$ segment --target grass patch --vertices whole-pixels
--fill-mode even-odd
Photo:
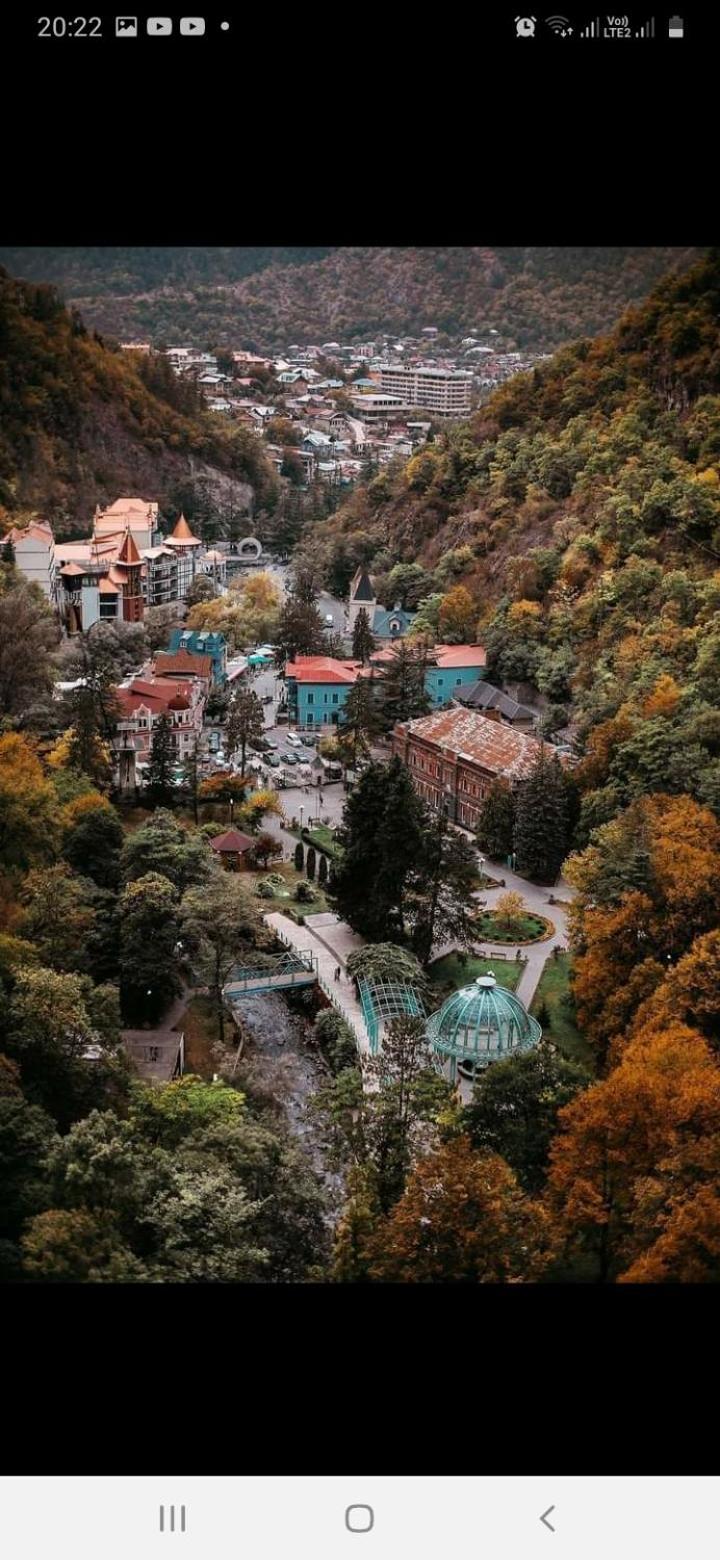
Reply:
[[[439,1005],[456,990],[469,984],[479,976],[491,972],[499,984],[512,991],[516,989],[525,965],[513,960],[469,955],[463,964],[456,952],[444,956],[430,965],[428,972]]]
[[[269,874],[276,874],[284,878],[283,890],[278,886],[272,897],[257,897],[256,903],[262,911],[279,911],[295,920],[301,915],[324,913],[332,909],[316,880],[310,884],[316,897],[312,904],[299,903],[294,897],[296,886],[301,881],[309,881],[304,873],[297,873],[293,863],[272,863],[266,871],[243,871],[242,876],[254,888],[258,882],[267,878]]]
[[[286,824],[286,831],[302,842],[306,849],[309,843],[313,844],[315,848],[332,857],[339,857],[340,849],[335,840],[334,831],[321,823],[317,823],[312,826],[304,825],[305,833],[304,840],[299,828],[292,828]]]
[[[551,926],[544,917],[529,913],[517,919],[511,931],[499,920],[494,911],[479,911],[473,918],[473,925],[479,940],[511,945],[513,942],[517,945],[539,939],[551,933]]]
[[[545,1033],[568,1059],[578,1062],[594,1072],[593,1054],[589,1045],[577,1027],[563,1000],[570,988],[571,959],[569,954],[562,953],[556,959],[551,955],[546,962],[530,1008],[531,1013],[536,1016],[544,1003],[551,1022],[545,1026]]]

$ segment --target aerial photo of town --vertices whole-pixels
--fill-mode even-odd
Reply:
[[[685,1284],[720,1280],[720,251],[682,248],[474,249],[0,249],[0,1276],[5,1284]]]

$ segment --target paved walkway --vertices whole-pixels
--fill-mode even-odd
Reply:
[[[284,945],[299,951],[311,951],[317,958],[318,982],[331,1002],[347,1021],[355,1034],[362,1054],[369,1054],[369,1039],[354,984],[346,975],[345,958],[339,948],[333,952],[321,933],[328,933],[331,927],[326,924],[316,934],[307,923],[301,926],[279,912],[269,912],[264,915],[265,923],[273,930]],[[347,938],[342,935],[343,924],[335,920],[334,927],[338,934],[336,942],[345,945],[345,955],[352,950],[352,946],[359,946],[361,942],[347,927]],[[334,973],[339,964],[342,971],[340,980],[335,980]],[[331,919],[321,916],[319,920],[326,923]]]
[[[477,891],[472,897],[486,904],[488,909],[492,909],[502,893],[512,890],[520,893],[529,909],[551,920],[555,927],[555,934],[543,941],[523,947],[521,951],[526,962],[516,992],[527,1008],[535,993],[547,958],[551,956],[554,947],[568,948],[567,912],[562,906],[547,903],[550,896],[564,900],[572,900],[575,891],[561,878],[552,888],[531,883],[501,864],[486,860],[485,869],[490,877],[505,879],[505,887]],[[491,943],[476,944],[477,951],[491,955],[497,952],[513,958],[518,946],[503,945],[499,950]]]

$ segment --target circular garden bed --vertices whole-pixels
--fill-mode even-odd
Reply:
[[[477,912],[473,919],[473,926],[479,941],[493,943],[497,945],[509,945],[522,946],[546,939],[554,933],[555,927],[549,919],[529,911],[524,915],[519,917],[509,926],[507,922],[499,919],[491,909]]]

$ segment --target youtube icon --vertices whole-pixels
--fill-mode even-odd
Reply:
[[[194,17],[196,18],[182,18],[180,22],[180,31],[181,35],[186,35],[197,36],[205,33],[205,18]]]

